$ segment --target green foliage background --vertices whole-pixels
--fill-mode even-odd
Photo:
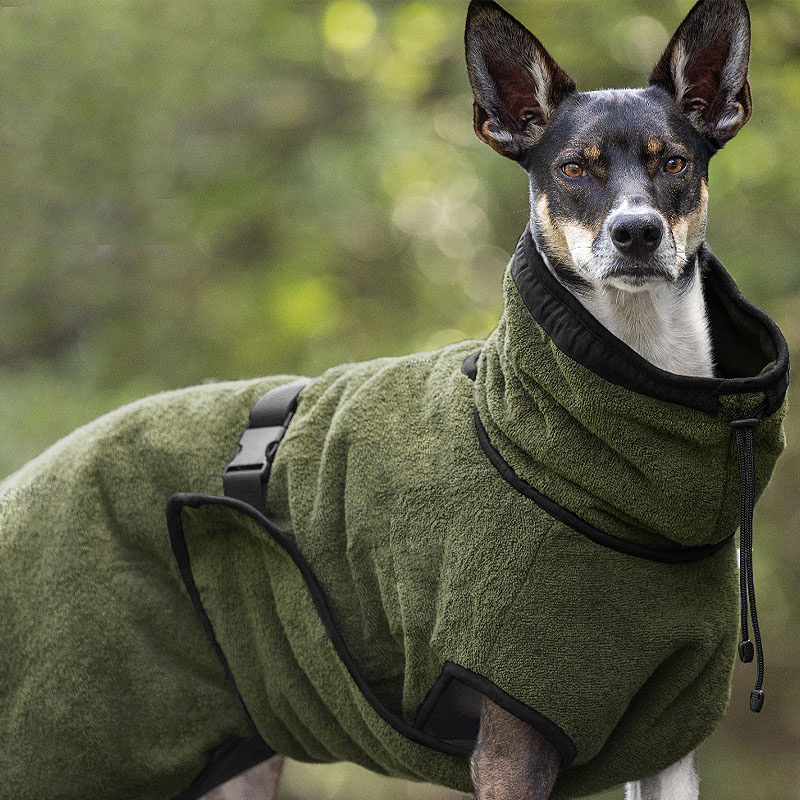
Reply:
[[[147,393],[216,378],[238,378],[281,371],[312,374],[341,361],[399,354],[489,332],[499,315],[501,270],[528,216],[524,173],[480,144],[471,133],[471,99],[461,52],[465,2],[288,2],[277,0],[43,0],[0,9],[0,475],[10,472],[70,429],[123,402]],[[712,162],[709,241],[747,294],[780,321],[795,355],[800,337],[800,273],[795,264],[800,187],[796,164],[800,110],[800,4],[795,0],[752,0],[754,117],[737,139]],[[788,422],[789,447],[759,508],[756,523],[756,572],[767,659],[766,706],[758,717],[746,708],[753,669],[736,667],[731,710],[716,734],[701,749],[704,798],[778,800],[800,797],[800,686],[797,617],[800,552],[794,539],[800,521],[798,416],[792,409]],[[652,63],[691,4],[686,0],[520,0],[507,6],[537,34],[582,89],[643,85]],[[292,764],[283,790],[285,798],[444,798],[448,793],[375,778],[344,767],[306,769]]]

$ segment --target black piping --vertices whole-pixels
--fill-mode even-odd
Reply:
[[[301,573],[325,629],[340,658],[365,698],[376,712],[393,728],[411,740],[448,754],[465,757],[470,755],[474,742],[467,745],[428,734],[423,727],[431,712],[433,699],[439,699],[450,680],[457,678],[463,683],[488,697],[505,709],[531,724],[551,741],[559,751],[565,766],[574,759],[575,747],[571,739],[557,725],[506,693],[486,678],[451,662],[446,662],[441,674],[421,705],[414,726],[408,723],[386,707],[373,692],[362,676],[333,620],[326,598],[314,575],[291,538],[268,518],[265,505],[266,485],[269,476],[257,471],[254,487],[241,483],[225,483],[226,498],[210,495],[182,494],[172,495],[167,506],[167,518],[172,548],[182,576],[209,638],[236,690],[237,696],[255,733],[256,728],[240,694],[227,660],[217,640],[193,578],[182,522],[181,513],[184,506],[227,505],[245,513],[264,527],[277,543],[289,554]],[[282,428],[271,440],[268,435],[255,451],[260,457],[268,440],[275,445],[267,448],[273,457],[297,404],[298,395],[309,381],[305,379],[264,393],[254,404],[246,431],[259,422],[268,432],[282,423]],[[462,732],[458,739],[469,741],[470,737]],[[472,366],[476,368],[478,352],[472,358]],[[256,408],[261,412],[253,420]],[[237,458],[242,450],[240,441]]]
[[[534,502],[545,512],[595,543],[622,553],[662,563],[687,563],[701,560],[713,555],[732,540],[733,534],[716,543],[705,545],[666,549],[651,548],[607,533],[595,527],[543,494],[519,477],[492,444],[480,418],[477,406],[474,406],[474,419],[479,441],[486,455],[505,481],[520,493]]]
[[[167,503],[167,518],[172,549],[187,589],[213,646],[229,675],[233,679],[226,657],[217,642],[213,629],[198,592],[192,574],[181,516],[183,507],[200,507],[206,505],[224,506],[245,514],[258,523],[289,554],[301,573],[331,643],[367,702],[384,721],[401,734],[412,741],[450,755],[465,757],[470,754],[464,747],[444,741],[425,733],[406,721],[383,704],[363,677],[336,626],[321,587],[291,538],[269,519],[248,504],[234,498],[191,493],[179,493],[172,496]],[[537,712],[514,700],[515,707],[532,718],[537,716]],[[491,682],[484,678],[487,692],[500,691]],[[481,676],[475,675],[476,688]],[[248,719],[253,720],[245,709]],[[244,703],[239,695],[243,708]]]
[[[764,392],[768,401],[766,415],[774,413],[781,405],[789,383],[789,353],[786,341],[777,325],[768,315],[745,298],[722,264],[704,247],[699,254],[705,269],[704,279],[707,285],[715,285],[745,314],[759,325],[767,335],[775,352],[775,361],[762,373],[748,377],[710,378],[677,375],[655,367],[615,336],[589,313],[577,298],[559,282],[547,267],[537,250],[528,227],[518,241],[511,268],[512,277],[528,311],[563,353],[610,382],[652,397],[714,414],[719,412],[719,396],[745,393]]]
[[[212,790],[238,775],[276,755],[274,751],[257,734],[245,739],[234,737],[228,740],[212,754],[210,762],[190,786],[172,799],[174,800],[198,800]]]
[[[183,504],[180,499],[184,495],[174,495],[169,498],[166,507],[166,516],[172,552],[187,590],[198,614],[211,644],[222,664],[234,688],[239,703],[248,721],[253,734],[258,735],[258,730],[245,704],[227,659],[217,640],[210,620],[203,606],[191,569],[190,561],[182,526],[181,513]]]
[[[576,748],[572,739],[563,729],[551,720],[532,709],[504,691],[485,677],[451,661],[447,661],[433,686],[426,696],[418,711],[415,721],[416,726],[423,728],[452,680],[457,680],[475,690],[535,729],[553,745],[561,756],[561,770],[567,769],[575,758]]]
[[[192,574],[180,517],[180,508],[173,502],[175,495],[167,501],[166,512],[171,548],[182,578],[211,644],[233,686],[238,702],[248,721],[252,734],[247,740],[235,739],[227,741],[216,751],[207,767],[189,787],[178,795],[174,800],[193,800],[245,770],[276,754],[262,739],[242,697],[227,659],[217,640],[212,626],[203,606]]]

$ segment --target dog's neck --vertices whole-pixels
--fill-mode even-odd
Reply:
[[[630,292],[610,286],[593,289],[585,296],[576,295],[589,312],[616,336],[654,366],[672,373],[694,376],[709,377],[713,374],[711,343],[705,305],[699,271],[695,265],[688,284],[679,288],[669,283],[648,291]]]
[[[662,284],[653,289],[635,292],[626,291],[610,285],[596,286],[582,286],[578,291],[562,278],[537,243],[537,248],[545,263],[558,280],[570,291],[594,317],[618,338],[654,366],[675,374],[700,377],[710,377],[714,374],[711,340],[698,258],[694,257],[694,264],[680,284]]]

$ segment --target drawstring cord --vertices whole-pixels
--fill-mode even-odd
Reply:
[[[736,433],[739,467],[740,489],[740,587],[741,613],[741,640],[738,646],[740,660],[744,663],[752,662],[754,647],[748,632],[748,605],[750,613],[755,641],[755,649],[757,661],[757,680],[750,696],[750,707],[753,712],[759,712],[763,706],[764,694],[762,687],[764,675],[764,658],[760,630],[757,616],[753,569],[753,519],[755,487],[754,436],[753,431],[762,421],[756,416],[763,408],[756,409],[751,417],[743,418],[736,418],[733,412],[721,406],[723,411],[733,417],[730,426]]]

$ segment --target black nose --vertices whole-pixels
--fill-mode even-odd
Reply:
[[[624,254],[637,259],[645,257],[653,253],[658,247],[661,242],[663,234],[663,228],[661,220],[656,214],[639,214],[637,215],[621,215],[616,218],[610,229],[610,236],[617,249]]]

